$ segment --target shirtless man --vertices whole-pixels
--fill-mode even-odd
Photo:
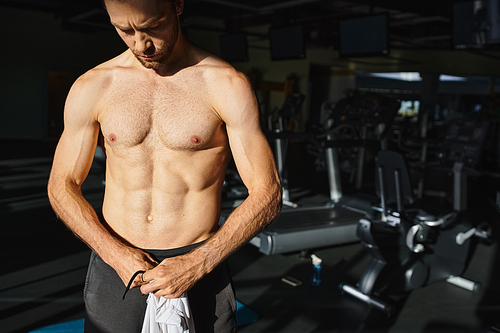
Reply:
[[[228,64],[191,44],[180,31],[179,16],[183,11],[184,0],[104,0],[112,25],[130,49],[115,58],[92,69],[77,80],[68,95],[65,108],[65,128],[56,151],[48,187],[49,198],[55,211],[68,227],[93,250],[84,293],[86,308],[86,332],[140,332],[148,292],[167,298],[177,298],[187,291],[197,332],[234,332],[235,301],[224,260],[274,219],[281,208],[281,189],[270,149],[260,129],[257,103],[247,79]],[[82,195],[81,188],[91,166],[100,128],[103,134],[107,159],[105,195],[102,208],[104,220],[100,222],[95,212]],[[249,193],[247,199],[233,212],[222,227],[218,227],[221,205],[221,191],[226,168],[232,156]],[[146,272],[136,277],[126,298],[122,301],[123,290],[134,273],[141,270]]]

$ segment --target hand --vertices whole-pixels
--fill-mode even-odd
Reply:
[[[142,276],[143,280],[147,282],[141,286],[141,293],[146,294],[153,293],[156,297],[173,298],[179,298],[182,294],[188,290],[205,274],[203,261],[198,260],[191,254],[164,259],[158,266],[147,271]]]
[[[120,253],[119,258],[114,261],[111,265],[115,270],[120,277],[126,287],[135,272],[140,271],[146,271],[153,268],[159,264],[147,253],[141,250],[131,247],[127,247],[124,253]],[[131,285],[131,288],[134,288],[143,285],[142,274],[138,274]]]

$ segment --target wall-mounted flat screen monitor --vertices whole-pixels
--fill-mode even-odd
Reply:
[[[496,44],[500,44],[500,0],[479,0],[475,1],[471,1],[457,2],[453,4],[453,44],[455,48],[481,48]]]
[[[246,33],[242,32],[234,33],[220,35],[219,39],[220,45],[220,49],[222,58],[229,62],[247,61],[249,60],[247,38]]]
[[[388,15],[384,14],[373,15],[341,20],[339,24],[339,50],[340,56],[345,57],[377,56],[390,54],[389,53]]]
[[[405,117],[410,117],[418,115],[420,105],[420,101],[418,100],[401,100],[400,103],[400,108],[398,111],[398,115]]]
[[[271,56],[271,60],[300,59],[304,59],[306,56],[305,35],[303,26],[299,25],[275,28],[271,28],[269,32]]]

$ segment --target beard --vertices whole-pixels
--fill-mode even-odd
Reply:
[[[137,52],[133,50],[132,51],[135,56],[140,63],[146,68],[150,69],[157,70],[167,63],[173,51],[175,45],[177,41],[179,32],[179,28],[176,23],[172,32],[168,38],[160,49],[155,49],[154,56],[155,59],[146,59],[140,56],[145,55]]]
[[[139,55],[135,53],[134,54],[139,62],[146,68],[156,70],[166,64],[172,52],[173,47],[172,49],[162,49],[155,53],[155,59],[145,59],[143,58]]]

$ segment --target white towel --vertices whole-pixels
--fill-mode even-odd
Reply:
[[[193,319],[190,311],[188,299],[185,293],[179,298],[173,299],[166,299],[162,297],[157,297],[150,293],[147,300],[147,306],[143,325],[141,333],[194,333],[195,331]]]

